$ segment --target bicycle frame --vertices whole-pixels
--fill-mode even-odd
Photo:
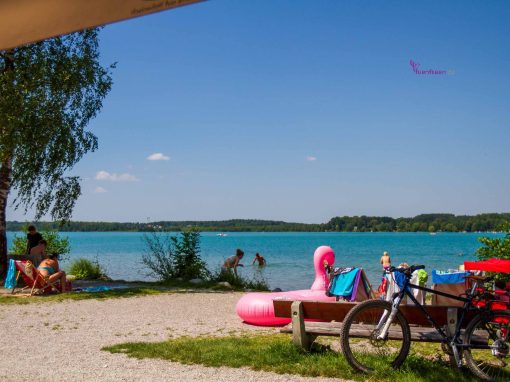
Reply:
[[[478,281],[474,282],[470,292],[466,297],[462,297],[434,290],[410,283],[410,279],[406,277],[404,284],[400,291],[393,295],[392,302],[392,309],[388,320],[384,315],[381,319],[380,324],[385,324],[377,337],[380,339],[386,338],[389,328],[397,313],[400,304],[404,296],[408,296],[411,300],[421,311],[430,323],[442,337],[445,343],[448,343],[454,347],[461,346],[463,345],[457,340],[460,338],[462,325],[464,321],[465,315],[471,306],[474,293],[478,285]],[[464,303],[461,309],[460,308],[461,314],[459,319],[457,322],[454,334],[450,337],[437,323],[422,304],[419,303],[410,290],[412,288],[417,289],[441,296],[450,298]]]

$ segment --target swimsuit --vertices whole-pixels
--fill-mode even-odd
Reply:
[[[56,273],[53,267],[45,266],[41,266],[37,269],[41,270],[45,270],[51,275],[55,273]]]
[[[224,267],[228,268],[232,268],[234,266],[236,259],[237,256],[235,255],[230,257],[225,260]]]

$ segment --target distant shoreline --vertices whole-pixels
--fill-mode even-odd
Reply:
[[[195,229],[205,232],[427,232],[431,233],[442,232],[472,232],[485,233],[502,231],[502,225],[510,223],[510,213],[490,213],[474,215],[458,215],[442,214],[424,214],[408,218],[404,217],[398,218],[371,216],[351,216],[335,217],[324,223],[302,223],[268,220],[246,219],[236,219],[217,221],[160,221],[143,223],[137,222],[94,222],[72,221],[62,225],[57,222],[39,222],[35,223],[39,230],[58,230],[64,232],[145,232],[160,231],[177,232],[189,229]],[[14,232],[20,231],[29,223],[10,220],[7,224],[7,231]]]
[[[372,231],[374,232],[366,231],[217,231],[199,230],[200,233],[224,233],[224,236],[228,236],[228,234],[245,233],[304,233],[302,234],[310,233],[349,233],[360,234],[383,233],[410,233],[431,234],[430,232],[424,231]],[[102,231],[98,230],[90,231],[77,231],[59,230],[58,232],[63,234],[70,233],[149,233],[153,232],[164,233],[176,233],[183,232],[180,230],[169,230],[147,231],[126,231],[118,230]],[[438,231],[433,234],[447,234],[451,233],[462,234],[504,234],[506,231],[474,231],[470,232],[464,231],[460,232],[458,231]],[[24,231],[18,230],[6,230],[6,232],[15,233],[19,233]]]

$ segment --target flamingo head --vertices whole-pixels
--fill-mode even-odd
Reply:
[[[327,246],[320,246],[315,250],[314,254],[314,258],[315,280],[311,287],[311,290],[326,290],[328,283],[327,275],[325,269],[326,264],[331,267],[333,266],[335,258],[334,252],[331,247]]]

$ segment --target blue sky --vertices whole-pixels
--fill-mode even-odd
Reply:
[[[510,3],[505,1],[380,1],[214,0],[104,27],[100,38],[103,63],[118,62],[113,87],[100,114],[89,126],[101,142],[98,151],[85,157],[72,172],[81,176],[83,193],[73,215],[76,220],[128,221],[257,218],[321,223],[336,215],[369,215],[410,216],[427,212],[448,212],[460,214],[510,211],[510,149]],[[414,74],[409,60],[419,63],[421,69],[448,70],[448,75]],[[22,211],[9,211],[8,219],[26,220]],[[147,160],[150,155],[160,153],[168,160]]]

